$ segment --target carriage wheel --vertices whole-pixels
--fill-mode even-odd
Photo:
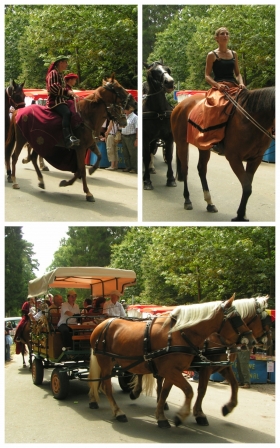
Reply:
[[[130,392],[132,388],[131,387],[129,384],[131,382],[135,375],[127,371],[125,373],[124,371],[124,376],[119,376],[118,378],[119,384],[122,390],[126,393]]]
[[[44,374],[44,370],[42,360],[37,358],[35,358],[32,363],[31,368],[32,374],[32,378],[33,384],[37,385],[41,385],[43,381]]]
[[[51,378],[51,387],[53,394],[54,398],[62,400],[63,399],[67,397],[69,388],[69,378],[66,371],[64,370],[60,370],[59,368],[55,368],[52,373]]]

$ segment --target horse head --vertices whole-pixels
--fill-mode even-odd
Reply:
[[[6,89],[6,93],[8,100],[9,107],[14,107],[14,109],[18,109],[24,107],[25,107],[25,103],[24,98],[25,100],[25,95],[23,89],[23,88],[25,81],[21,84],[17,84],[14,80],[10,80],[10,84]]]
[[[163,60],[159,61],[156,61],[151,64],[144,63],[144,66],[147,70],[147,79],[148,83],[154,85],[154,88],[159,88],[163,89],[167,93],[171,93],[174,89],[174,80],[171,76],[171,71],[169,67],[163,64]]]

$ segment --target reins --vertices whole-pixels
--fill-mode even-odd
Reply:
[[[224,93],[227,98],[243,115],[253,124],[267,136],[272,139],[275,140],[275,137],[263,127],[241,106],[240,105],[234,98],[225,91],[224,92]]]

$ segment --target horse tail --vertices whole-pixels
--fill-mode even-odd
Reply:
[[[10,123],[7,138],[5,144],[5,159],[6,161],[10,159],[12,152],[14,148],[16,139],[15,136],[15,122],[16,110],[15,113],[13,113]]]
[[[90,366],[88,379],[91,380],[95,379],[100,378],[101,369],[98,363],[97,358],[94,354],[92,349],[91,348]],[[99,394],[98,389],[99,391],[100,382],[98,381],[90,381],[89,384],[90,389],[89,394],[91,401],[93,401],[97,403],[99,400]]]
[[[178,181],[184,181],[184,176],[182,172],[182,167],[181,162],[178,156],[178,154],[176,154],[176,177]]]
[[[146,395],[147,396],[152,396],[155,386],[155,381],[156,381],[152,374],[145,374],[144,376],[143,374],[142,386],[142,390]]]

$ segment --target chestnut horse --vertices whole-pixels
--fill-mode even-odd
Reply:
[[[165,159],[167,166],[167,178],[166,185],[169,187],[176,187],[176,182],[174,177],[172,168],[173,148],[173,137],[170,122],[170,116],[173,108],[166,99],[166,93],[171,93],[174,89],[174,80],[171,76],[170,69],[161,61],[157,61],[150,64],[143,63],[147,70],[147,82],[145,83],[143,105],[143,156],[144,172],[143,181],[145,190],[152,190],[153,186],[150,177],[150,170],[151,154],[155,154],[157,148],[157,144],[160,139],[163,142],[165,151]]]
[[[10,123],[10,116],[11,110],[16,110],[25,107],[25,94],[23,90],[24,82],[20,84],[17,83],[12,79],[9,86],[5,88],[5,141],[6,141],[8,134]],[[11,174],[10,160],[6,162],[7,178],[8,182],[12,183]]]
[[[223,153],[227,159],[233,171],[240,181],[242,188],[242,195],[240,204],[237,211],[237,217],[231,220],[239,222],[246,221],[246,208],[248,200],[252,192],[252,183],[254,175],[262,160],[263,156],[273,137],[272,133],[275,123],[275,86],[250,91],[246,89],[241,90],[237,98],[234,102],[234,111],[230,116],[226,125],[223,143],[224,149]],[[193,208],[188,187],[188,173],[189,143],[187,143],[187,127],[189,114],[196,104],[205,98],[205,94],[196,94],[187,98],[177,105],[171,115],[171,126],[177,152],[177,176],[179,181],[184,181],[184,210],[192,210]],[[208,162],[210,158],[210,150],[203,150],[199,150],[198,172],[201,182],[205,201],[207,202],[207,211],[212,213],[218,211],[212,201],[206,177]],[[246,168],[242,165],[246,161]]]
[[[86,200],[90,202],[95,202],[94,198],[89,189],[86,181],[85,156],[87,149],[95,146],[95,138],[99,136],[102,125],[106,118],[112,119],[122,126],[126,126],[126,120],[125,116],[122,112],[128,103],[135,102],[130,94],[112,77],[111,81],[95,90],[93,94],[79,100],[77,106],[82,122],[80,126],[74,130],[75,135],[80,141],[80,145],[69,150],[63,147],[63,143],[59,146],[51,149],[56,151],[55,155],[64,161],[67,156],[71,159],[71,166],[75,166],[74,176],[69,181],[63,180],[59,183],[61,187],[66,187],[73,184],[78,178],[82,178],[83,190],[86,195]],[[16,110],[11,121],[8,138],[6,142],[6,163],[10,158],[12,153],[12,174],[13,188],[17,189],[19,186],[16,181],[16,164],[22,148],[27,141],[16,122]],[[34,145],[31,159],[37,174],[40,188],[45,188],[43,177],[37,164],[37,156],[40,151],[40,144]],[[25,108],[28,116],[29,108],[34,106],[29,106]],[[52,164],[51,159],[45,157],[47,161]],[[62,169],[67,171],[72,169]],[[35,106],[36,107],[45,107],[43,106]]]
[[[164,405],[169,392],[173,384],[182,390],[185,396],[184,406],[180,409],[175,418],[175,424],[179,426],[190,413],[193,394],[192,388],[181,373],[189,368],[194,357],[203,347],[205,339],[227,325],[226,335],[228,331],[228,325],[232,329],[230,318],[237,313],[233,305],[234,295],[225,302],[213,302],[196,305],[182,306],[176,307],[169,317],[157,317],[149,321],[134,321],[128,318],[110,318],[96,327],[91,336],[90,341],[93,352],[91,356],[89,379],[91,381],[89,394],[91,402],[89,407],[97,407],[99,382],[101,380],[103,390],[107,397],[114,415],[119,422],[128,420],[115,401],[112,394],[111,373],[115,363],[123,370],[142,375],[153,373],[164,378],[164,382],[157,405],[156,418],[160,427],[166,427],[170,426],[164,414]]]

